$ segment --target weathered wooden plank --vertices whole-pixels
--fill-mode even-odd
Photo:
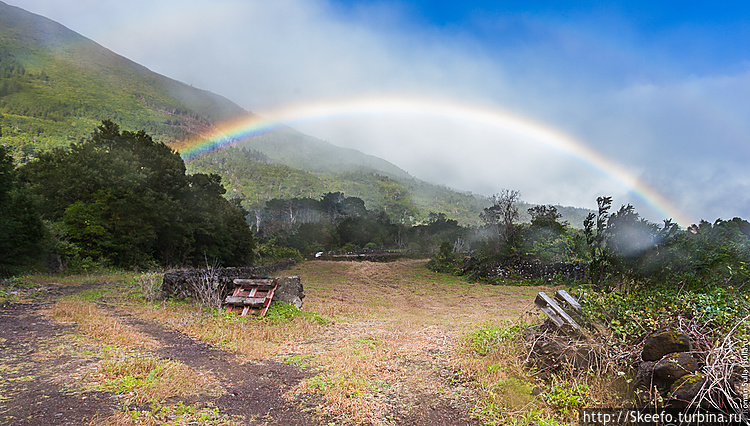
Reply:
[[[263,306],[266,300],[266,297],[250,297],[232,296],[228,296],[225,301],[225,304],[235,305],[250,306]]]
[[[275,287],[268,292],[264,306],[261,312],[260,311],[260,316],[263,317],[266,315],[267,311],[271,304],[274,295]]]
[[[547,315],[547,317],[555,323],[557,327],[562,327],[565,325],[565,321],[557,315],[555,311],[552,308],[544,306],[538,306],[539,309]]]
[[[535,305],[538,307],[560,327],[562,327],[567,324],[575,330],[581,332],[581,327],[564,311],[554,299],[551,298],[543,292],[539,292],[535,300]]]
[[[563,302],[570,306],[574,311],[580,314],[582,312],[582,308],[578,301],[572,296],[564,290],[558,290],[555,294],[555,299]]]
[[[273,279],[244,279],[238,278],[233,280],[233,284],[247,289],[251,288],[255,288],[267,290],[276,286],[276,281]]]

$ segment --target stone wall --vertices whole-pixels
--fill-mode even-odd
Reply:
[[[526,279],[539,279],[552,280],[556,276],[565,278],[574,281],[588,281],[589,277],[589,265],[585,262],[561,262],[548,264],[537,261],[523,261],[517,261],[509,262],[496,266],[491,272],[491,276],[506,278],[510,278],[514,276],[520,276]]]
[[[173,298],[178,299],[195,298],[194,287],[190,282],[208,279],[212,282],[212,287],[221,294],[222,300],[234,290],[233,279],[238,278],[266,278],[270,276],[277,280],[278,284],[273,300],[292,304],[298,307],[302,306],[304,296],[302,283],[299,277],[272,277],[275,272],[291,267],[297,263],[294,259],[288,259],[271,265],[256,267],[237,267],[219,268],[208,270],[181,270],[171,271],[164,274],[161,290],[163,298]]]

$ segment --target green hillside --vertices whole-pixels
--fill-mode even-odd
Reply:
[[[0,2],[0,124],[2,131],[0,142],[11,147],[18,158],[22,159],[37,149],[45,149],[66,144],[87,137],[103,119],[110,119],[129,129],[143,129],[158,141],[170,142],[198,134],[209,129],[220,121],[239,117],[248,113],[235,104],[215,94],[197,89],[155,73],[50,20]]]
[[[429,212],[443,212],[463,223],[476,223],[479,218],[478,213],[485,206],[486,200],[423,182],[413,178],[401,179],[366,168],[354,171],[341,171],[337,173],[316,173],[274,163],[264,153],[244,148],[233,147],[196,158],[188,163],[188,170],[192,173],[216,173],[225,176],[224,183],[230,195],[242,199],[244,205],[250,209],[260,208],[269,200],[275,198],[318,198],[328,192],[342,192],[347,195],[361,198],[369,209],[385,210],[395,220],[406,222],[418,222],[427,218]]]
[[[86,139],[104,119],[112,120],[125,130],[144,130],[157,141],[174,146],[187,139],[193,139],[213,129],[222,122],[253,115],[219,95],[195,88],[155,73],[48,19],[0,2],[0,142],[21,164],[37,156],[38,152]],[[386,211],[395,221],[420,222],[432,212],[442,212],[464,224],[478,224],[481,209],[489,204],[486,198],[419,181],[400,168],[382,159],[351,149],[341,148],[289,128],[282,129],[237,142],[238,149],[221,150],[192,160],[188,165],[192,172],[212,172],[220,174],[229,190],[228,195],[242,198],[246,207],[254,208],[273,198],[316,197],[329,192],[340,192],[363,199],[369,209]],[[569,220],[573,226],[580,226],[581,220]]]
[[[427,220],[430,212],[441,212],[463,224],[476,225],[481,224],[479,213],[491,203],[487,198],[424,182],[412,177],[400,178],[366,168],[361,170],[335,173],[316,173],[276,163],[259,150],[236,147],[231,147],[199,157],[188,162],[187,166],[190,173],[216,173],[222,175],[230,197],[240,198],[244,206],[250,210],[262,208],[266,201],[276,198],[286,199],[297,198],[319,198],[327,192],[342,192],[348,196],[361,198],[369,210],[385,210],[395,220],[407,223],[419,223]],[[591,210],[557,205],[558,212],[563,215],[561,220],[569,222],[572,227],[581,228],[583,221]],[[534,205],[522,202],[518,204],[521,221],[530,221],[527,209]]]
[[[239,146],[245,147],[262,152],[275,162],[311,172],[333,174],[338,174],[344,172],[353,172],[366,171],[375,172],[399,179],[413,179],[408,173],[389,162],[378,157],[368,155],[353,149],[339,147],[324,141],[309,136],[292,129],[283,128],[268,134],[262,135],[241,142]]]

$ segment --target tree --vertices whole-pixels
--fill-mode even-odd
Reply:
[[[590,266],[590,276],[592,281],[598,288],[602,288],[604,284],[605,273],[608,262],[606,247],[606,228],[613,197],[597,197],[598,210],[596,214],[590,213],[584,221],[584,234],[590,250],[591,259]]]
[[[180,155],[162,143],[157,143],[143,131],[135,132],[121,131],[112,121],[104,121],[88,140],[72,144],[68,150],[58,149],[42,154],[37,161],[30,162],[21,169],[22,174],[44,201],[43,218],[59,225],[75,253],[82,257],[117,266],[130,267],[156,262],[166,265],[187,263],[202,264],[206,258],[224,264],[247,264],[255,243],[244,216],[248,213],[223,198],[225,190],[218,175],[187,175]]]
[[[501,192],[492,196],[492,205],[484,209],[480,216],[492,229],[497,239],[497,250],[500,251],[505,247],[506,254],[513,255],[517,248],[516,232],[516,223],[520,217],[517,204],[520,200],[520,192],[516,190],[503,189]]]
[[[0,145],[0,277],[18,272],[25,266],[40,258],[44,241],[46,237],[46,231],[32,193],[29,189],[19,182],[13,159],[4,146]]]
[[[525,230],[523,238],[527,253],[533,254],[537,258],[543,261],[560,260],[568,256],[570,250],[569,243],[563,238],[567,233],[568,222],[558,222],[562,216],[557,210],[557,208],[551,205],[539,205],[528,209],[531,219],[531,223]]]
[[[628,204],[623,206],[615,213],[608,218],[606,234],[607,240],[607,248],[610,252],[611,258],[622,268],[632,268],[632,265],[625,265],[631,260],[635,259],[644,252],[654,247],[656,242],[656,237],[659,231],[657,225],[651,223],[640,217],[632,205]]]
[[[531,226],[538,228],[549,229],[555,232],[560,233],[564,232],[568,225],[568,222],[558,222],[562,217],[555,206],[549,205],[537,205],[527,210],[531,218]]]

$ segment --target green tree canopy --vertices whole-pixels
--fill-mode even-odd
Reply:
[[[38,258],[46,233],[32,193],[18,181],[17,173],[11,157],[4,146],[0,146],[0,277],[15,273],[20,268]]]
[[[144,132],[121,131],[115,123],[105,120],[88,141],[71,144],[69,149],[58,148],[40,155],[38,159],[22,168],[23,176],[43,199],[43,218],[60,224],[64,239],[71,244],[77,255],[103,263],[127,267],[156,262],[166,265],[203,263],[206,259],[224,264],[244,264],[250,262],[254,240],[243,216],[247,213],[221,196],[225,193],[218,175],[187,175],[180,155],[162,143],[156,142]]]

